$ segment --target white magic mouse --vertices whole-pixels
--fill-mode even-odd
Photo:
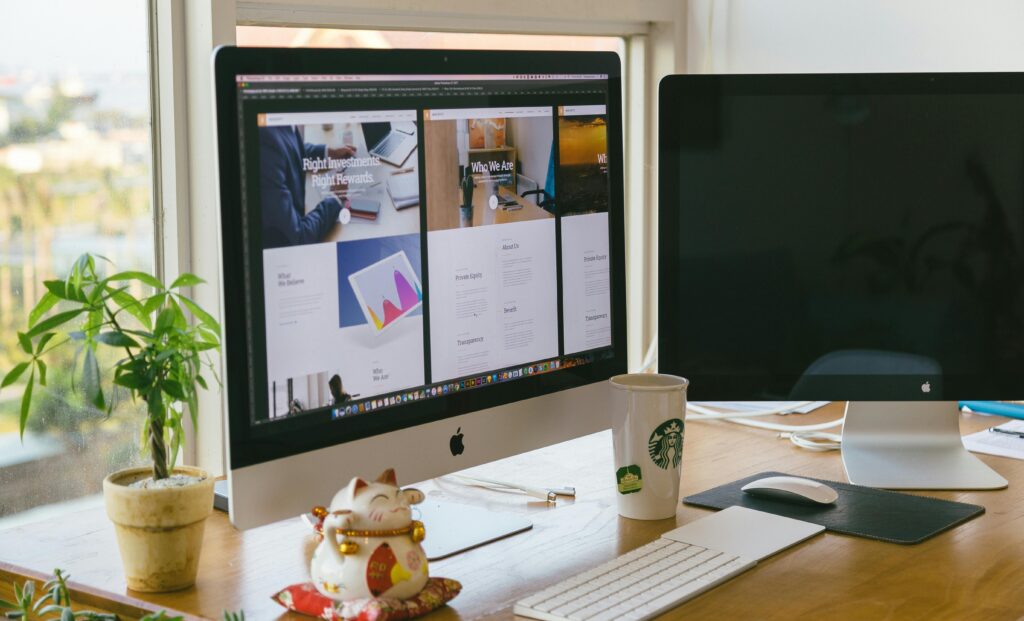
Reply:
[[[788,476],[774,476],[755,480],[743,486],[741,490],[751,495],[787,501],[822,504],[826,505],[834,503],[838,498],[837,492],[829,486],[814,480]]]

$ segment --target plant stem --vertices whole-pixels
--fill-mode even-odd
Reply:
[[[153,480],[159,480],[168,478],[169,472],[167,461],[167,453],[166,444],[164,441],[164,423],[163,416],[155,416],[150,414],[150,426],[149,441],[152,460],[153,472]]]
[[[160,397],[158,389],[156,402],[151,402],[147,395],[142,394],[142,398],[147,404],[149,419],[149,443],[152,461],[153,480],[159,480],[169,477],[169,468],[167,462],[167,450],[164,432],[165,413],[163,409],[163,401]],[[104,308],[115,330],[119,332],[123,332],[114,314],[105,303]],[[136,360],[129,347],[123,347],[131,360]],[[155,382],[154,386],[159,386],[161,382]]]

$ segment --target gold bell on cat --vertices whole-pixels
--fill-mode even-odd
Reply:
[[[413,543],[419,543],[423,541],[425,537],[425,526],[421,521],[413,520],[411,524],[411,533],[410,533]]]
[[[359,543],[347,539],[340,542],[338,546],[339,552],[343,555],[350,555],[358,553],[359,549]]]

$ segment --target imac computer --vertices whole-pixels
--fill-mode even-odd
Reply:
[[[897,489],[989,489],[1005,487],[1007,481],[965,450],[960,439],[957,399],[1012,400],[1024,396],[1024,74],[987,74],[700,75],[668,77],[661,82],[659,128],[659,367],[663,372],[684,374],[691,380],[690,399],[724,401],[794,399],[848,401],[842,437],[842,459],[851,483]]]
[[[621,94],[619,57],[609,53],[267,49],[220,48],[214,55],[222,244],[230,519],[238,529],[298,515],[324,504],[354,476],[372,476],[392,466],[402,482],[412,483],[608,428],[606,378],[626,370]]]

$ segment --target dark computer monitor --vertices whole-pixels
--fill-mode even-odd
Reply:
[[[241,529],[292,516],[326,502],[352,477],[395,467],[403,482],[418,481],[609,427],[605,379],[626,369],[622,133],[620,59],[610,53],[267,49],[221,48],[214,56],[217,106],[231,520]]]
[[[690,397],[696,400],[751,400],[802,399],[851,401],[843,437],[844,461],[852,481],[887,487],[993,487],[1006,483],[979,470],[956,438],[955,399],[1020,399],[1024,374],[1024,74],[845,74],[797,75],[670,76],[661,83],[659,153],[659,369],[691,378]],[[933,436],[945,449],[923,442],[930,454],[958,452],[956,464],[924,466],[899,438],[902,429],[909,439]],[[945,415],[913,415],[943,409]]]

